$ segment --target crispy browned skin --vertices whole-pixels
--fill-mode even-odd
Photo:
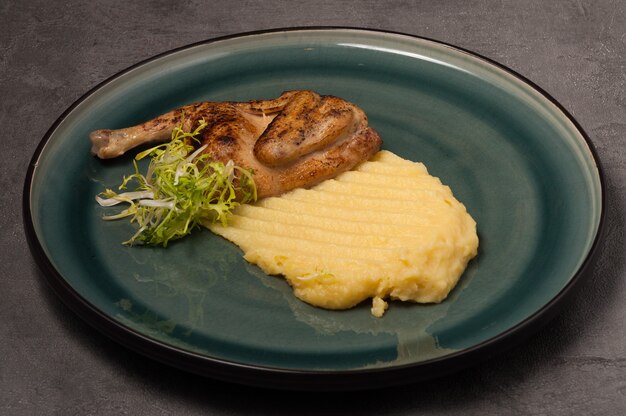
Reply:
[[[225,163],[231,160],[237,165],[253,169],[259,198],[278,195],[299,187],[309,187],[350,169],[360,162],[368,159],[379,150],[382,142],[378,134],[369,127],[365,113],[353,104],[334,96],[321,96],[311,91],[287,91],[276,99],[245,102],[203,102],[182,107],[139,125],[117,130],[98,130],[91,133],[92,153],[103,159],[116,157],[141,144],[169,140],[174,127],[180,124],[184,114],[184,130],[191,131],[202,118],[208,124],[201,132],[201,143],[208,145],[204,152],[211,154],[213,159]]]

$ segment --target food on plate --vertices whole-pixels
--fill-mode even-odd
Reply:
[[[300,187],[308,187],[348,170],[360,162],[368,159],[379,150],[382,142],[378,134],[369,127],[366,115],[359,107],[338,97],[320,95],[311,91],[287,91],[275,99],[244,102],[205,102],[184,106],[139,125],[115,130],[97,130],[91,133],[92,153],[102,159],[118,157],[127,151],[145,143],[164,142],[171,139],[173,130],[179,125],[184,132],[192,132],[203,122],[205,127],[198,132],[197,141],[187,140],[196,148],[203,146],[201,153],[210,155],[211,160],[225,164],[229,163],[252,170],[258,198],[278,195]]]
[[[135,181],[137,189],[120,193],[108,189],[96,198],[104,207],[126,202],[130,207],[105,219],[128,217],[139,225],[138,230],[126,243],[133,244],[167,245],[169,241],[185,236],[202,221],[226,223],[231,210],[239,204],[281,194],[300,187],[309,187],[350,169],[378,151],[382,142],[378,134],[369,127],[366,115],[359,107],[340,98],[304,90],[286,92],[276,99],[244,102],[204,102],[181,107],[142,124],[116,130],[96,130],[91,133],[92,153],[102,159],[115,158],[142,144],[169,141],[139,154],[136,159],[151,156],[151,162],[146,175],[140,173],[135,162],[135,173],[123,179],[120,189],[125,189]]]
[[[355,169],[323,182],[309,189],[297,189],[277,197],[266,198],[254,203],[236,207],[227,227],[219,223],[206,223],[211,230],[238,245],[243,251],[246,260],[257,265],[267,274],[285,276],[297,297],[310,304],[329,309],[347,309],[373,297],[371,313],[375,316],[382,316],[388,306],[385,298],[424,303],[438,303],[445,299],[456,284],[471,259],[476,255],[479,243],[475,223],[462,203],[455,199],[449,187],[442,184],[438,178],[429,175],[424,165],[406,160],[388,151],[380,151],[371,159],[358,165]]]
[[[201,224],[237,245],[244,251],[244,258],[271,275],[283,275],[292,287],[296,296],[306,302],[326,309],[348,309],[372,297],[371,313],[380,318],[388,308],[387,299],[437,304],[446,298],[477,251],[476,224],[465,208],[439,179],[429,175],[424,165],[406,160],[388,151],[380,151],[382,140],[369,125],[365,113],[355,105],[337,97],[320,95],[311,91],[287,91],[276,99],[245,102],[206,102],[185,106],[137,126],[113,130],[98,130],[91,133],[92,153],[102,159],[117,157],[141,144],[165,142],[137,154],[134,162],[135,172],[122,180],[121,193],[108,189],[95,198],[103,207],[127,202],[127,209],[104,219],[129,218],[138,224],[138,231],[125,243],[167,246],[169,241],[182,237]],[[140,173],[136,160],[151,158],[145,175]],[[136,188],[125,191],[133,182]]]

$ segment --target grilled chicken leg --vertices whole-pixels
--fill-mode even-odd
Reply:
[[[230,160],[239,166],[253,169],[258,198],[278,195],[299,187],[309,187],[350,169],[360,162],[368,159],[379,150],[382,142],[378,134],[369,127],[365,113],[353,104],[334,96],[321,96],[311,91],[288,91],[275,99],[244,102],[203,102],[182,107],[139,125],[117,130],[97,130],[91,133],[92,153],[103,159],[116,157],[135,147],[145,143],[166,141],[171,138],[172,130],[183,121],[183,130],[192,131],[202,118],[207,124],[200,134],[201,145],[206,144],[204,152],[209,153],[214,160],[226,163]]]

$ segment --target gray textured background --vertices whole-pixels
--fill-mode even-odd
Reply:
[[[1,169],[0,268],[0,415],[71,414],[90,415],[251,414],[346,414],[430,414],[613,415],[626,414],[626,303],[624,223],[626,203],[626,4],[625,0],[493,1],[320,1],[294,2],[264,1],[145,1],[71,2],[3,0],[0,4],[0,162]],[[337,25],[394,30],[438,39],[483,54],[525,75],[554,96],[577,118],[595,145],[605,169],[608,198],[608,234],[592,276],[564,312],[525,343],[478,366],[443,379],[371,393],[315,394],[271,392],[229,385],[189,375],[158,364],[122,348],[86,325],[59,302],[39,275],[25,242],[21,214],[22,185],[30,157],[49,126],[71,103],[96,84],[132,64],[166,50],[209,38],[244,31],[303,25]]]

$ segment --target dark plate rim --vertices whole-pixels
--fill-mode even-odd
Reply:
[[[61,114],[48,130],[37,147],[28,166],[23,191],[22,209],[25,232],[30,251],[43,276],[63,302],[75,313],[102,333],[128,348],[163,363],[191,373],[236,383],[268,388],[296,390],[355,390],[385,387],[439,377],[468,367],[483,361],[518,344],[553,318],[572,297],[582,281],[589,275],[605,232],[606,214],[606,193],[604,172],[592,141],[575,118],[553,97],[535,83],[513,70],[495,61],[467,49],[426,37],[395,31],[345,26],[299,26],[244,32],[208,39],[172,49],[143,60],[109,77],[86,92]],[[181,349],[150,338],[116,321],[98,309],[73,288],[53,266],[36,234],[31,212],[31,189],[38,162],[48,141],[59,125],[74,109],[99,89],[132,70],[171,54],[198,46],[236,38],[241,38],[270,33],[308,31],[334,31],[366,32],[401,36],[430,42],[447,47],[479,59],[511,75],[532,88],[553,104],[575,127],[586,142],[598,171],[601,197],[600,222],[591,247],[580,267],[563,289],[548,302],[523,321],[503,332],[474,346],[440,357],[420,362],[382,368],[332,371],[299,370],[244,364],[198,354]]]

